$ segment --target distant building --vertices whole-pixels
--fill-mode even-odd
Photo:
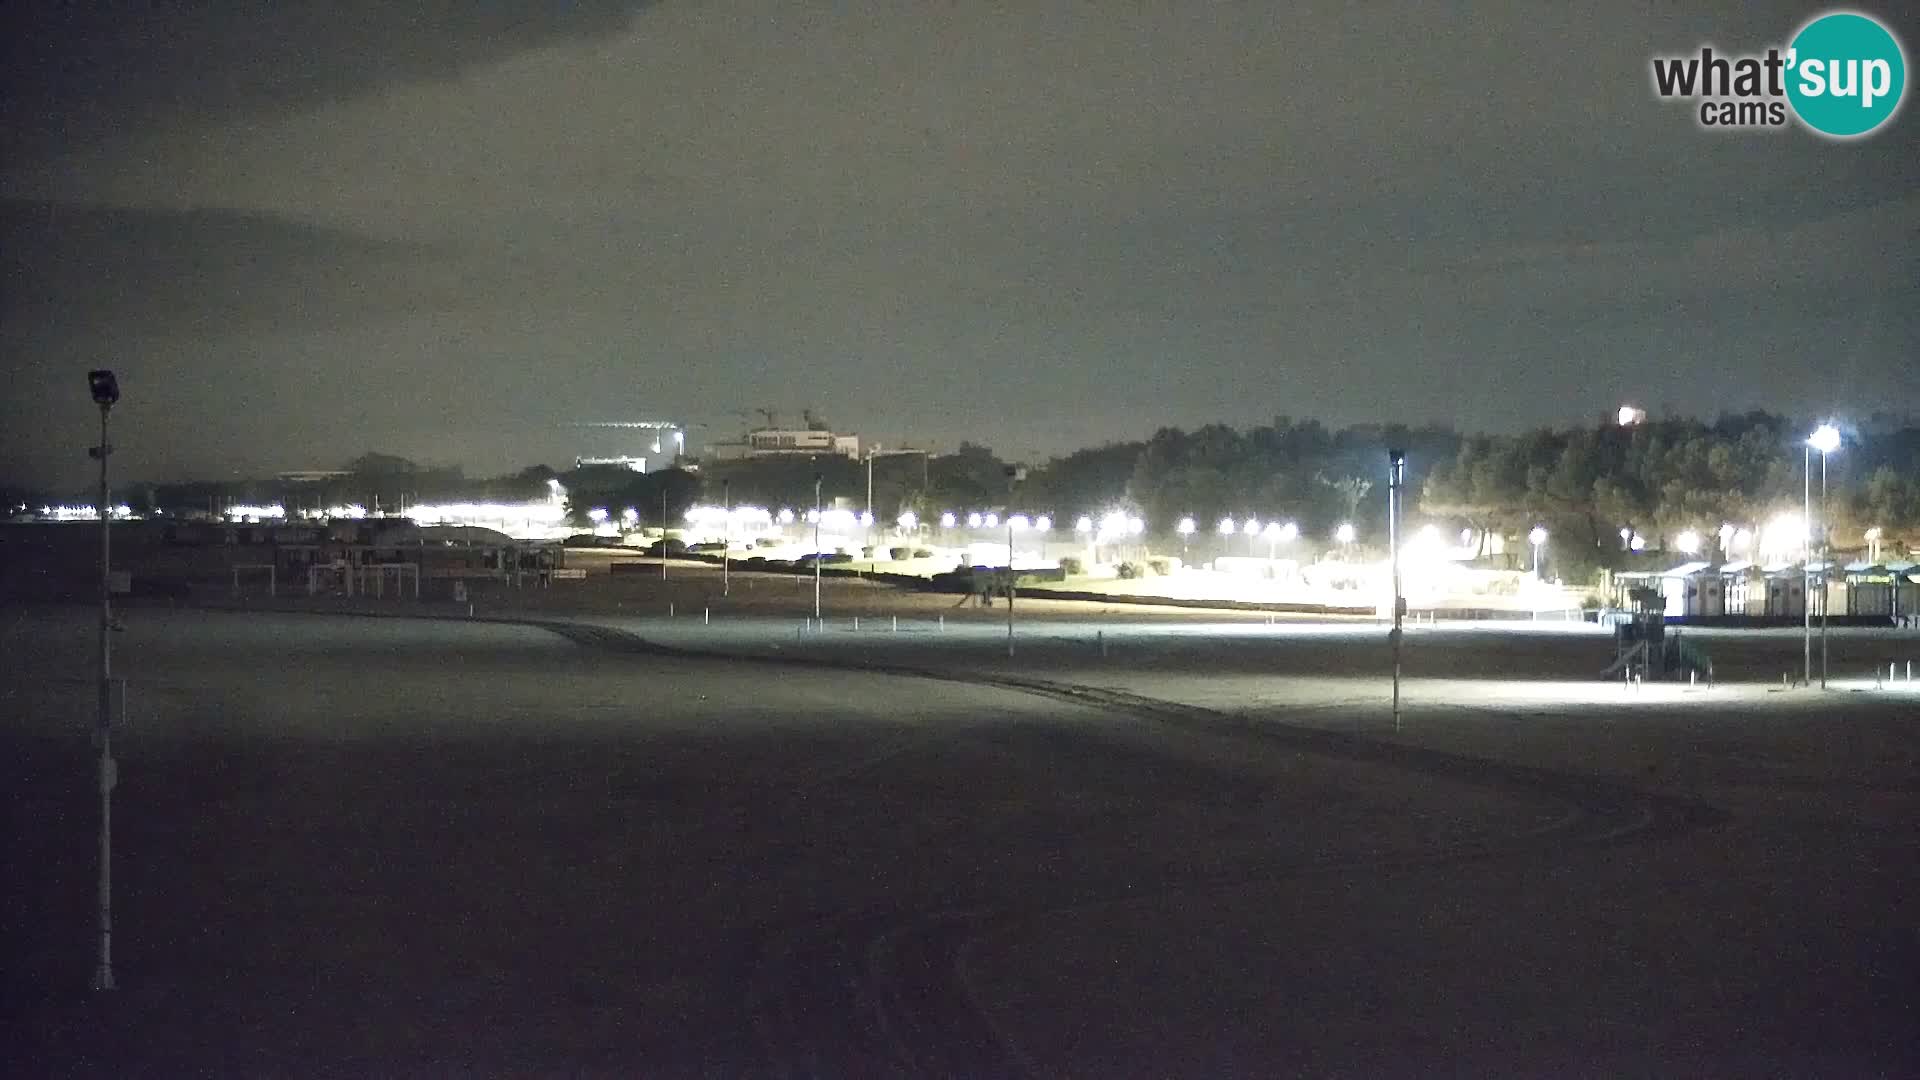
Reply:
[[[741,441],[714,444],[711,449],[717,458],[746,458],[792,456],[841,456],[858,461],[861,454],[860,437],[856,434],[839,434],[824,429],[783,429],[765,428],[749,431]]]
[[[635,472],[644,473],[648,471],[647,460],[644,456],[609,456],[605,457],[587,456],[576,456],[574,463],[576,468],[592,466],[614,466],[628,469]]]
[[[277,474],[277,479],[285,483],[303,484],[308,483],[323,483],[351,478],[354,474],[349,470],[312,469],[284,471]]]

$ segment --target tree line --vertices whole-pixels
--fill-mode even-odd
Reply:
[[[350,504],[386,510],[427,502],[521,501],[546,497],[553,479],[564,484],[576,523],[597,506],[617,515],[632,507],[646,525],[677,521],[692,504],[721,501],[802,510],[813,504],[816,475],[823,502],[866,507],[884,524],[908,510],[930,523],[943,511],[1008,510],[1051,513],[1060,524],[1117,510],[1142,516],[1161,534],[1189,515],[1204,534],[1222,517],[1293,520],[1305,535],[1324,537],[1342,522],[1354,523],[1366,543],[1384,538],[1388,447],[1407,451],[1409,517],[1467,525],[1479,536],[1521,536],[1538,523],[1551,529],[1556,552],[1603,564],[1624,527],[1658,550],[1684,530],[1711,538],[1723,522],[1755,529],[1775,515],[1799,511],[1805,482],[1807,422],[1763,411],[1703,420],[1680,418],[1548,428],[1504,435],[1464,435],[1442,426],[1363,425],[1337,429],[1281,416],[1264,425],[1160,429],[1147,438],[1078,450],[1021,469],[978,444],[964,443],[950,454],[880,456],[869,462],[839,457],[718,460],[644,475],[608,465],[559,470],[539,465],[501,476],[471,478],[458,466],[427,466],[393,455],[368,453],[344,464],[341,476],[307,483],[265,480],[124,486],[116,495],[139,511],[195,512],[241,503],[282,503],[288,510]],[[1850,436],[1827,462],[1828,520],[1842,542],[1876,525],[1889,541],[1920,537],[1920,425],[1908,424]],[[10,506],[51,502],[38,493],[5,487]]]

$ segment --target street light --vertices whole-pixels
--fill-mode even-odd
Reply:
[[[1335,539],[1342,544],[1352,544],[1356,537],[1356,531],[1352,523],[1341,523],[1336,530]]]
[[[1390,634],[1393,669],[1393,691],[1392,710],[1396,732],[1401,724],[1402,623],[1404,604],[1402,597],[1399,555],[1399,539],[1404,480],[1405,450],[1390,448],[1387,452],[1389,467],[1389,490],[1388,523],[1392,596],[1392,627]],[[1341,529],[1351,537],[1352,525],[1343,523]]]
[[[967,526],[971,529],[977,529],[982,526],[983,518],[979,512],[970,512],[967,517]]]
[[[821,618],[821,568],[820,535],[822,474],[815,472],[815,504],[812,514],[813,527],[814,617],[817,624]]]
[[[1841,434],[1832,424],[1822,424],[1807,438],[1803,452],[1805,475],[1805,501],[1806,541],[1803,610],[1803,648],[1804,680],[1811,683],[1811,636],[1813,525],[1811,488],[1811,452],[1817,449],[1821,455],[1821,480],[1822,530],[1826,530],[1826,479],[1828,455],[1838,450],[1841,444]],[[1826,582],[1828,574],[1823,560],[1821,571],[1822,628],[1822,689],[1826,687],[1828,651],[1827,644]]]
[[[1530,532],[1528,537],[1533,550],[1533,570],[1536,578],[1541,578],[1541,550],[1548,538],[1548,531],[1542,526],[1536,525]]]
[[[1254,540],[1261,530],[1261,523],[1257,517],[1250,517],[1242,523],[1241,532],[1248,537],[1249,558],[1255,555]]]
[[[100,441],[91,454],[99,461],[98,514],[101,524],[101,559],[97,653],[98,680],[96,729],[98,784],[100,802],[98,874],[97,887],[98,955],[91,986],[96,992],[116,989],[111,956],[111,793],[117,781],[117,768],[111,752],[111,653],[109,636],[112,624],[110,595],[111,589],[110,533],[111,509],[107,461],[112,449],[108,439],[108,415],[121,396],[113,371],[102,369],[88,372],[89,391],[100,412]]]
[[[1700,536],[1696,531],[1689,529],[1679,534],[1676,538],[1676,547],[1685,554],[1694,555],[1700,551],[1702,541]]]
[[[941,513],[939,521],[941,529],[951,529],[955,527],[957,522],[956,515],[951,511]]]
[[[1176,531],[1181,538],[1182,546],[1182,563],[1186,563],[1188,559],[1188,549],[1190,538],[1196,530],[1196,523],[1192,517],[1182,517],[1177,524]]]

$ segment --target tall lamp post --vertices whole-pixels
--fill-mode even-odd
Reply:
[[[1192,517],[1183,517],[1178,522],[1176,530],[1181,539],[1182,547],[1182,559],[1183,567],[1188,561],[1188,552],[1190,539],[1196,530],[1196,523]]]
[[[1027,517],[1022,514],[1009,514],[1006,520],[1008,541],[1008,554],[1006,578],[1008,606],[1007,613],[1007,649],[1009,658],[1014,655],[1014,631],[1015,583],[1017,579],[1015,568],[1014,545],[1016,532],[1024,530],[1029,524]]]
[[[1821,424],[1808,439],[1804,456],[1806,468],[1806,497],[1805,517],[1807,537],[1807,574],[1803,624],[1803,647],[1806,682],[1811,682],[1811,609],[1812,605],[1811,568],[1813,545],[1815,535],[1811,510],[1811,451],[1818,450],[1821,455],[1821,530],[1826,530],[1826,480],[1828,455],[1841,446],[1841,434],[1832,424]],[[1821,687],[1826,688],[1828,665],[1827,627],[1828,621],[1826,608],[1828,568],[1825,563],[1825,540],[1822,534],[1822,563],[1820,575],[1822,668]]]
[[[92,986],[97,992],[116,989],[111,954],[111,793],[117,781],[117,768],[111,752],[111,584],[110,531],[111,509],[107,461],[112,449],[108,440],[108,415],[120,396],[114,372],[102,369],[88,372],[89,387],[100,414],[100,441],[91,454],[99,461],[98,512],[101,524],[101,554],[97,656],[98,672],[96,738],[98,753],[98,789],[100,804],[97,897],[98,951]]]
[[[1403,604],[1402,597],[1398,541],[1404,477],[1405,451],[1398,449],[1388,449],[1389,467],[1389,511],[1388,516],[1392,596],[1392,628],[1390,632],[1393,668],[1393,715],[1396,732],[1401,726],[1400,696]]]
[[[1536,578],[1543,581],[1541,557],[1542,549],[1548,538],[1548,532],[1543,526],[1537,525],[1530,531],[1528,538],[1532,546],[1533,562],[1533,571]]]
[[[724,479],[722,483],[724,516],[723,521],[723,597],[730,597],[730,549],[734,523],[730,493],[730,481]]]
[[[814,617],[817,623],[821,618],[821,568],[820,543],[821,499],[822,475],[816,471],[815,478],[815,503],[813,519],[814,609]]]

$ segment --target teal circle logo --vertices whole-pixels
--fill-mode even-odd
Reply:
[[[1899,43],[1887,29],[1870,17],[1850,12],[1836,12],[1816,18],[1801,29],[1789,46],[1786,94],[1792,107],[1802,122],[1819,133],[1840,139],[1867,134],[1891,119],[1901,103],[1905,84],[1905,58]]]

